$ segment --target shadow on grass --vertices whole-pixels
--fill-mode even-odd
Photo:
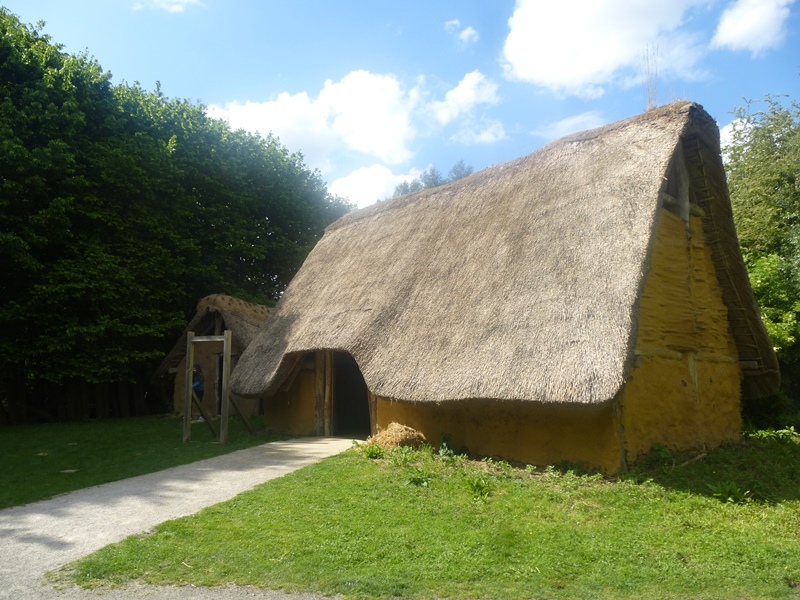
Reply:
[[[726,445],[706,452],[674,452],[662,446],[655,446],[649,454],[641,457],[621,479],[650,480],[665,487],[717,498],[725,502],[742,502],[753,501],[769,503],[800,500],[800,436],[791,430],[761,431],[744,434],[740,443]]]

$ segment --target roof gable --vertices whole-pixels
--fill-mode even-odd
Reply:
[[[260,328],[269,315],[270,308],[263,305],[253,304],[231,296],[220,294],[213,294],[203,298],[198,302],[196,313],[187,326],[173,347],[159,366],[153,377],[154,381],[167,376],[171,369],[175,369],[186,356],[187,332],[191,331],[199,335],[212,335],[217,325],[217,320],[221,321],[222,329],[230,329],[237,347],[245,349],[256,336]]]

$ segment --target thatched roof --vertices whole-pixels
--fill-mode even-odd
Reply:
[[[218,328],[231,330],[233,340],[239,348],[244,349],[250,344],[269,315],[270,308],[263,305],[253,304],[234,297],[220,294],[205,296],[198,302],[196,314],[189,323],[175,345],[162,362],[153,377],[154,381],[167,376],[171,371],[177,367],[186,355],[186,334],[190,331],[198,335],[214,335]]]
[[[370,389],[377,395],[407,401],[441,401],[479,398],[596,404],[616,397],[631,371],[639,303],[667,173],[680,144],[689,167],[692,201],[704,209],[704,224],[742,361],[748,362],[744,393],[754,397],[775,391],[778,379],[776,358],[759,316],[738,246],[720,153],[718,127],[699,105],[684,102],[652,110],[640,116],[558,140],[522,159],[489,168],[453,183],[354,211],[330,226],[295,277],[268,322],[240,359],[232,379],[233,390],[242,395],[271,394],[281,385],[298,354],[323,349],[349,352],[356,360]]]

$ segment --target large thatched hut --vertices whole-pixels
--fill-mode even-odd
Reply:
[[[185,400],[185,369],[187,333],[192,332],[199,336],[220,336],[226,329],[231,330],[231,360],[234,365],[241,354],[254,338],[269,315],[270,307],[251,303],[227,295],[215,294],[204,297],[198,302],[195,314],[174,346],[161,363],[154,376],[154,381],[172,390],[174,413],[183,415]],[[203,406],[208,414],[220,415],[221,402],[223,355],[223,341],[211,341],[194,344],[194,363],[200,365],[205,378],[205,392],[203,396]],[[260,413],[260,400],[250,399],[239,403],[243,411],[250,416]]]
[[[486,169],[458,182],[361,209],[332,224],[289,286],[264,328],[240,359],[231,383],[237,394],[265,398],[266,424],[300,433],[337,434],[374,431],[394,421],[411,426],[435,442],[444,434],[470,452],[539,464],[570,460],[615,472],[658,443],[673,448],[712,447],[739,437],[741,394],[756,398],[776,391],[779,381],[777,362],[752,293],[738,245],[720,152],[718,126],[697,104],[681,102],[597,129],[563,138],[519,160]]]

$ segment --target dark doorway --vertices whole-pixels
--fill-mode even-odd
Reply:
[[[367,386],[356,361],[350,354],[335,352],[333,356],[333,367],[334,371],[333,382],[333,416],[332,431],[333,435],[366,438],[370,433],[370,422]]]

